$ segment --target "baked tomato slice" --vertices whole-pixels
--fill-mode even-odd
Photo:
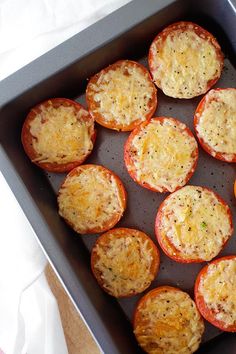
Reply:
[[[135,229],[127,228],[117,228],[111,230],[100,236],[97,240],[92,250],[91,257],[91,266],[93,273],[99,284],[107,293],[115,297],[127,297],[135,295],[147,289],[155,278],[159,267],[160,259],[159,252],[153,241],[143,232]]]
[[[67,175],[59,191],[58,196],[59,214],[75,231],[81,234],[87,234],[104,232],[112,228],[121,219],[126,207],[126,191],[119,177],[103,166],[89,164],[76,167]]]
[[[69,171],[83,162],[91,152],[93,148],[96,136],[96,132],[94,128],[94,120],[87,110],[78,103],[69,99],[63,98],[54,98],[43,102],[33,107],[27,116],[22,129],[21,139],[25,151],[31,161],[43,169],[53,172],[64,172]]]
[[[99,124],[107,128],[120,131],[131,131],[141,122],[150,119],[156,110],[157,104],[157,95],[155,86],[147,69],[142,65],[136,62],[128,60],[121,60],[102,70],[91,78],[86,89],[86,99],[90,113]]]
[[[233,232],[232,217],[229,206],[225,202],[220,196],[208,188],[204,187],[188,185],[169,195],[161,204],[157,213],[155,225],[155,231],[158,242],[165,254],[169,257],[178,262],[185,263],[194,263],[208,261],[217,256],[231,236]]]
[[[213,35],[195,23],[182,21],[170,25],[158,34],[153,41],[150,47],[148,60],[150,69],[154,82],[166,95],[171,97],[188,99],[206,93],[217,81],[221,74],[223,66],[223,55],[220,47]]]
[[[190,129],[183,123],[176,119],[168,117],[158,117],[142,123],[131,132],[126,142],[124,150],[124,159],[126,167],[133,180],[145,188],[158,192],[173,192],[186,184],[191,177],[195,170],[198,158],[198,148],[197,143]]]
[[[134,328],[134,333],[139,344],[146,353],[163,353],[167,354],[180,353],[194,353],[199,347],[204,329],[204,323],[198,311],[194,302],[188,294],[180,289],[168,286],[161,286],[150,291],[142,297],[138,303],[135,311],[133,324]]]
[[[235,310],[236,306],[236,255],[230,255],[224,257],[218,258],[207,265],[201,270],[196,279],[195,286],[195,300],[198,308],[203,317],[209,322],[223,331],[232,332],[236,332],[236,314]]]
[[[198,105],[194,117],[194,126],[196,134],[203,149],[212,156],[220,160],[227,162],[236,162],[236,88],[217,88],[209,91],[202,99]]]

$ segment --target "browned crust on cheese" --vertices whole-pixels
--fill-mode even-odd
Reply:
[[[66,182],[70,177],[78,175],[85,170],[93,169],[95,168],[100,172],[104,174],[109,181],[112,177],[115,179],[118,189],[119,196],[122,204],[121,207],[122,208],[120,213],[113,213],[107,221],[100,227],[92,227],[88,224],[86,230],[77,230],[77,227],[67,219],[62,216],[67,224],[73,229],[77,232],[81,234],[92,234],[104,232],[110,229],[116,225],[122,217],[127,205],[127,194],[123,184],[119,177],[114,173],[108,169],[104,167],[99,165],[88,164],[86,165],[79,166],[70,171],[66,177],[61,186],[58,193],[58,199],[59,211],[60,209],[60,198],[63,188],[66,188],[65,185]],[[96,186],[93,187],[96,188]]]
[[[35,160],[40,156],[35,150],[33,146],[33,142],[35,138],[30,131],[30,125],[37,115],[41,113],[43,107],[48,108],[46,107],[52,106],[55,108],[62,106],[67,107],[73,106],[79,112],[81,109],[86,110],[83,106],[76,102],[69,99],[63,98],[53,98],[40,103],[31,109],[24,122],[22,129],[21,138],[22,144],[26,153],[32,162],[41,168],[48,171],[53,172],[67,172],[78,166],[83,163],[88,156],[92,150],[88,152],[89,153],[79,160],[67,163],[56,163],[42,162]],[[94,146],[96,138],[96,131],[94,128],[94,124],[92,124],[92,127],[89,131],[91,141]],[[86,121],[93,122],[93,118],[89,115],[82,117]]]
[[[97,111],[98,103],[94,99],[95,92],[92,87],[94,84],[98,84],[99,80],[100,80],[101,76],[112,70],[119,70],[122,65],[125,64],[130,67],[139,68],[147,78],[149,81],[153,91],[152,98],[150,99],[147,112],[144,115],[145,120],[149,120],[153,115],[156,109],[157,105],[157,95],[155,86],[152,82],[151,76],[146,68],[142,65],[134,61],[128,60],[120,60],[105,68],[91,78],[88,84],[86,91],[86,99],[89,109],[90,113],[99,124],[107,128],[119,131],[130,131],[134,129],[142,120],[138,119],[133,120],[130,124],[122,124],[118,123],[115,119],[111,121],[107,121],[101,113]],[[129,93],[127,91],[127,96]]]
[[[91,268],[93,273],[95,277],[102,289],[110,295],[114,296],[119,297],[128,297],[133,296],[143,291],[148,288],[151,282],[146,286],[139,289],[134,287],[133,291],[128,293],[123,291],[117,296],[113,292],[108,290],[105,285],[105,281],[103,278],[103,274],[98,268],[97,270],[96,264],[99,259],[99,255],[97,253],[96,248],[101,247],[104,249],[112,247],[112,239],[133,237],[137,238],[142,242],[148,241],[148,245],[152,252],[152,258],[153,258],[150,270],[150,274],[154,280],[158,271],[159,266],[160,262],[160,255],[158,249],[152,240],[145,233],[135,229],[127,228],[116,228],[109,231],[102,235],[97,239],[95,244],[93,247],[91,255]],[[121,265],[124,266],[130,266],[127,258],[127,265]]]

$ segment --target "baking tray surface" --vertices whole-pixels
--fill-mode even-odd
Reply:
[[[85,162],[102,165],[107,167],[113,171],[120,177],[124,184],[128,194],[128,206],[121,220],[116,226],[137,228],[147,233],[154,241],[158,245],[154,233],[154,225],[156,213],[159,206],[169,193],[162,194],[153,192],[143,188],[135,183],[130,177],[124,164],[123,155],[123,147],[129,133],[120,133],[102,127],[97,124],[97,140],[93,152]],[[232,209],[234,224],[236,224],[235,211],[235,199],[233,195],[233,185],[235,177],[235,166],[218,160],[214,159],[202,150],[199,145],[199,157],[197,169],[188,184],[208,187],[220,194]],[[148,289],[144,293],[157,286],[162,285],[170,285],[178,287],[186,291],[193,297],[193,290],[194,280],[198,273],[205,263],[197,264],[184,264],[178,263],[170,259],[161,251],[161,263],[159,272],[156,279]],[[180,100],[168,97],[158,90],[158,107],[154,116],[169,116],[177,118],[189,126],[193,133],[193,115],[199,101],[201,100],[202,96],[189,100]],[[233,87],[236,80],[236,71],[230,62],[226,57],[222,77],[214,87]],[[131,322],[132,320],[133,312],[138,299],[142,297],[143,293],[130,298],[118,300],[120,307]],[[56,195],[66,174],[46,173],[49,181]],[[222,332],[210,324],[206,323],[206,330],[203,338],[203,342],[210,340]],[[236,237],[232,236],[224,249],[219,256],[234,253],[236,249]],[[90,252],[98,235],[90,235],[80,236]],[[76,98],[76,101],[86,106],[85,95],[83,94]],[[139,62],[147,67],[147,57],[139,59]]]
[[[57,214],[56,196],[65,174],[46,173],[31,164],[23,151],[20,141],[20,132],[23,121],[30,107],[45,99],[58,96],[72,98],[86,106],[84,91],[87,79],[102,68],[118,59],[129,59],[138,61],[147,67],[147,52],[152,39],[165,26],[177,20],[192,20],[207,29],[215,35],[223,49],[225,56],[223,75],[214,87],[235,87],[236,80],[235,59],[235,36],[232,36],[236,21],[230,25],[229,18],[235,20],[234,8],[230,1],[217,1],[207,0],[202,4],[189,1],[161,1],[157,4],[150,0],[144,2],[137,0],[127,5],[82,34],[68,41],[0,84],[0,89],[4,90],[1,101],[0,137],[1,141],[0,152],[1,167],[12,189],[29,219],[41,244],[75,304],[85,319],[103,351],[108,354],[138,353],[139,349],[132,334],[132,329],[130,323],[136,303],[143,294],[127,299],[115,300],[100,290],[89,269],[89,254],[98,235],[77,236]],[[112,131],[96,125],[98,132],[94,150],[86,162],[104,165],[116,173],[122,180],[128,193],[128,206],[123,217],[117,226],[131,227],[143,230],[156,242],[154,234],[154,222],[158,206],[168,194],[159,194],[140,187],[129,176],[123,162],[123,146],[129,134]],[[204,152],[199,145],[199,159],[197,169],[188,184],[209,187],[220,194],[230,206],[233,214],[233,222],[236,226],[235,198],[233,196],[233,184],[236,173],[235,165],[216,160]],[[161,265],[157,278],[146,292],[159,285],[171,285],[179,287],[193,296],[193,286],[196,275],[204,264],[182,264],[174,262],[161,252]],[[193,130],[193,114],[202,96],[188,100],[181,100],[167,97],[158,89],[158,107],[154,116],[167,116],[174,117],[185,123]],[[207,323],[203,341],[204,345],[198,352],[211,353],[211,347],[215,353],[222,354],[222,342],[228,343],[228,354],[236,353],[235,335],[227,335]],[[235,233],[219,256],[236,253],[236,239]],[[99,32],[96,45],[91,35],[95,36],[98,29],[104,31],[114,21],[114,27],[110,34],[104,33],[104,43]],[[74,46],[77,40],[79,45],[81,39],[87,38],[91,46],[87,42],[81,50],[81,56],[77,53],[77,64]],[[64,59],[57,60],[59,53],[64,54]],[[43,69],[36,76],[34,69]],[[71,63],[67,51],[71,50]],[[55,67],[51,66],[55,57]],[[31,78],[26,75],[34,72]],[[12,134],[7,133],[10,128]]]

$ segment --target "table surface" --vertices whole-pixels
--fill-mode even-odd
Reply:
[[[61,317],[63,327],[68,349],[69,354],[100,354],[100,351],[85,324],[66,293],[55,273],[49,264],[48,264],[46,268],[45,273],[51,289],[53,293],[57,300]]]

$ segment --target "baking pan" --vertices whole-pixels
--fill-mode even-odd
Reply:
[[[216,87],[234,87],[236,81],[235,64],[236,40],[236,8],[234,0],[176,1],[135,0],[62,44],[4,80],[0,84],[0,159],[1,169],[10,186],[31,224],[38,240],[60,278],[76,307],[83,317],[102,351],[107,354],[124,354],[141,353],[132,332],[131,320],[134,307],[141,295],[129,299],[115,300],[100,289],[90,271],[90,257],[89,253],[97,235],[79,237],[69,228],[57,214],[56,194],[64,175],[45,173],[31,163],[24,153],[20,140],[21,127],[27,113],[31,107],[47,98],[56,97],[68,97],[85,104],[84,91],[88,78],[102,68],[118,59],[130,59],[137,60],[146,65],[146,57],[150,43],[156,34],[165,26],[177,20],[191,20],[203,26],[216,36],[225,54],[225,65],[222,76]],[[154,218],[159,205],[166,196],[141,188],[133,182],[126,171],[123,161],[123,145],[129,134],[118,133],[98,126],[98,136],[94,150],[87,162],[105,165],[120,176],[128,192],[128,208],[118,226],[134,227],[146,231],[154,240]],[[235,201],[232,188],[235,177],[235,166],[218,161],[209,156],[200,147],[200,156],[197,169],[189,184],[208,186],[218,192],[229,204],[232,210],[235,226]],[[192,295],[194,279],[203,264],[184,265],[174,262],[161,253],[161,265],[159,275],[150,288],[164,284],[178,286]],[[202,97],[186,100],[181,100],[165,97],[159,89],[158,93],[159,105],[156,115],[172,116],[180,119],[193,129],[193,111]],[[198,353],[236,354],[236,335],[223,333],[207,323],[202,345]],[[236,253],[236,239],[235,234],[220,255]]]

